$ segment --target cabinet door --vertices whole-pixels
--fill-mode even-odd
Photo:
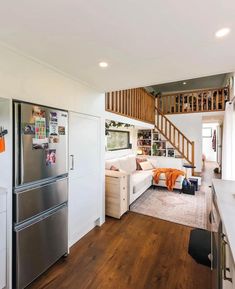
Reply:
[[[99,218],[100,210],[99,189],[101,180],[100,165],[101,154],[100,141],[100,119],[95,117],[85,115],[71,112],[69,116],[69,152],[70,158],[69,181],[69,244],[71,245],[75,243],[95,225],[95,221]]]
[[[0,289],[5,287],[6,285],[6,212],[2,212],[1,214],[0,212],[0,233],[1,231],[0,240]]]

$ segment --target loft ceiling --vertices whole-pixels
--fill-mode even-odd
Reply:
[[[0,18],[0,41],[24,54],[37,59],[54,67],[103,91],[136,87],[169,82],[222,73],[235,70],[235,0],[206,0],[201,3],[197,1],[180,0],[176,1],[168,0],[150,0],[146,1],[140,0],[58,0],[37,1],[27,0],[15,1],[1,1]],[[231,27],[231,33],[225,39],[216,39],[214,35],[216,31],[223,27]],[[102,69],[97,65],[101,61],[106,61],[111,65],[106,69]]]
[[[198,78],[192,79],[188,79],[180,81],[162,84],[152,86],[147,88],[148,91],[154,91],[156,95],[159,91],[160,93],[175,92],[189,90],[193,90],[211,88],[219,88],[225,86],[227,81],[231,74],[227,73],[229,74],[222,74],[205,77]]]

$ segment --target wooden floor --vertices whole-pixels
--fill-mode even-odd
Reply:
[[[33,289],[134,289],[211,289],[211,272],[209,268],[196,263],[188,254],[188,244],[191,228],[181,225],[138,214],[129,211],[120,221],[108,217],[106,223],[100,228],[95,228],[71,248],[71,252],[68,258],[59,261],[28,288]],[[211,183],[211,178],[204,175],[204,180]]]

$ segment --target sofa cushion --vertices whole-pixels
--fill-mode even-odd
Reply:
[[[136,171],[136,172],[132,174],[133,192],[134,194],[137,193],[143,188],[147,185],[151,185],[152,179],[152,171]]]
[[[183,169],[183,159],[179,158],[165,157],[155,157],[153,158],[149,157],[148,159],[152,164],[155,168],[173,168],[181,170]]]
[[[150,161],[144,161],[146,162],[142,162],[141,161],[140,166],[143,171],[149,170],[152,170],[153,168],[153,167]]]
[[[129,164],[131,173],[134,173],[135,172],[137,168],[136,161],[136,156],[135,155],[131,155],[127,157],[129,158]]]
[[[165,182],[166,178],[165,173],[161,173],[159,177],[159,180],[164,180]],[[185,177],[183,176],[179,176],[176,180],[176,182],[183,182],[183,181]]]
[[[123,157],[119,158],[120,167],[122,170],[128,172],[126,173],[131,173],[129,158],[126,156],[127,157]]]
[[[119,158],[120,168],[130,174],[131,174],[136,171],[136,160],[135,156],[132,155],[128,156]]]
[[[142,170],[140,166],[140,163],[143,162],[147,161],[147,159],[145,158],[136,158],[136,170]]]

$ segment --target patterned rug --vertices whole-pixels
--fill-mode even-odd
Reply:
[[[167,189],[158,187],[151,187],[139,198],[131,205],[131,211],[158,218],[180,224],[198,228],[207,229],[207,207],[208,197],[204,191],[199,191],[195,193],[195,195],[180,194],[178,191],[169,192]]]

